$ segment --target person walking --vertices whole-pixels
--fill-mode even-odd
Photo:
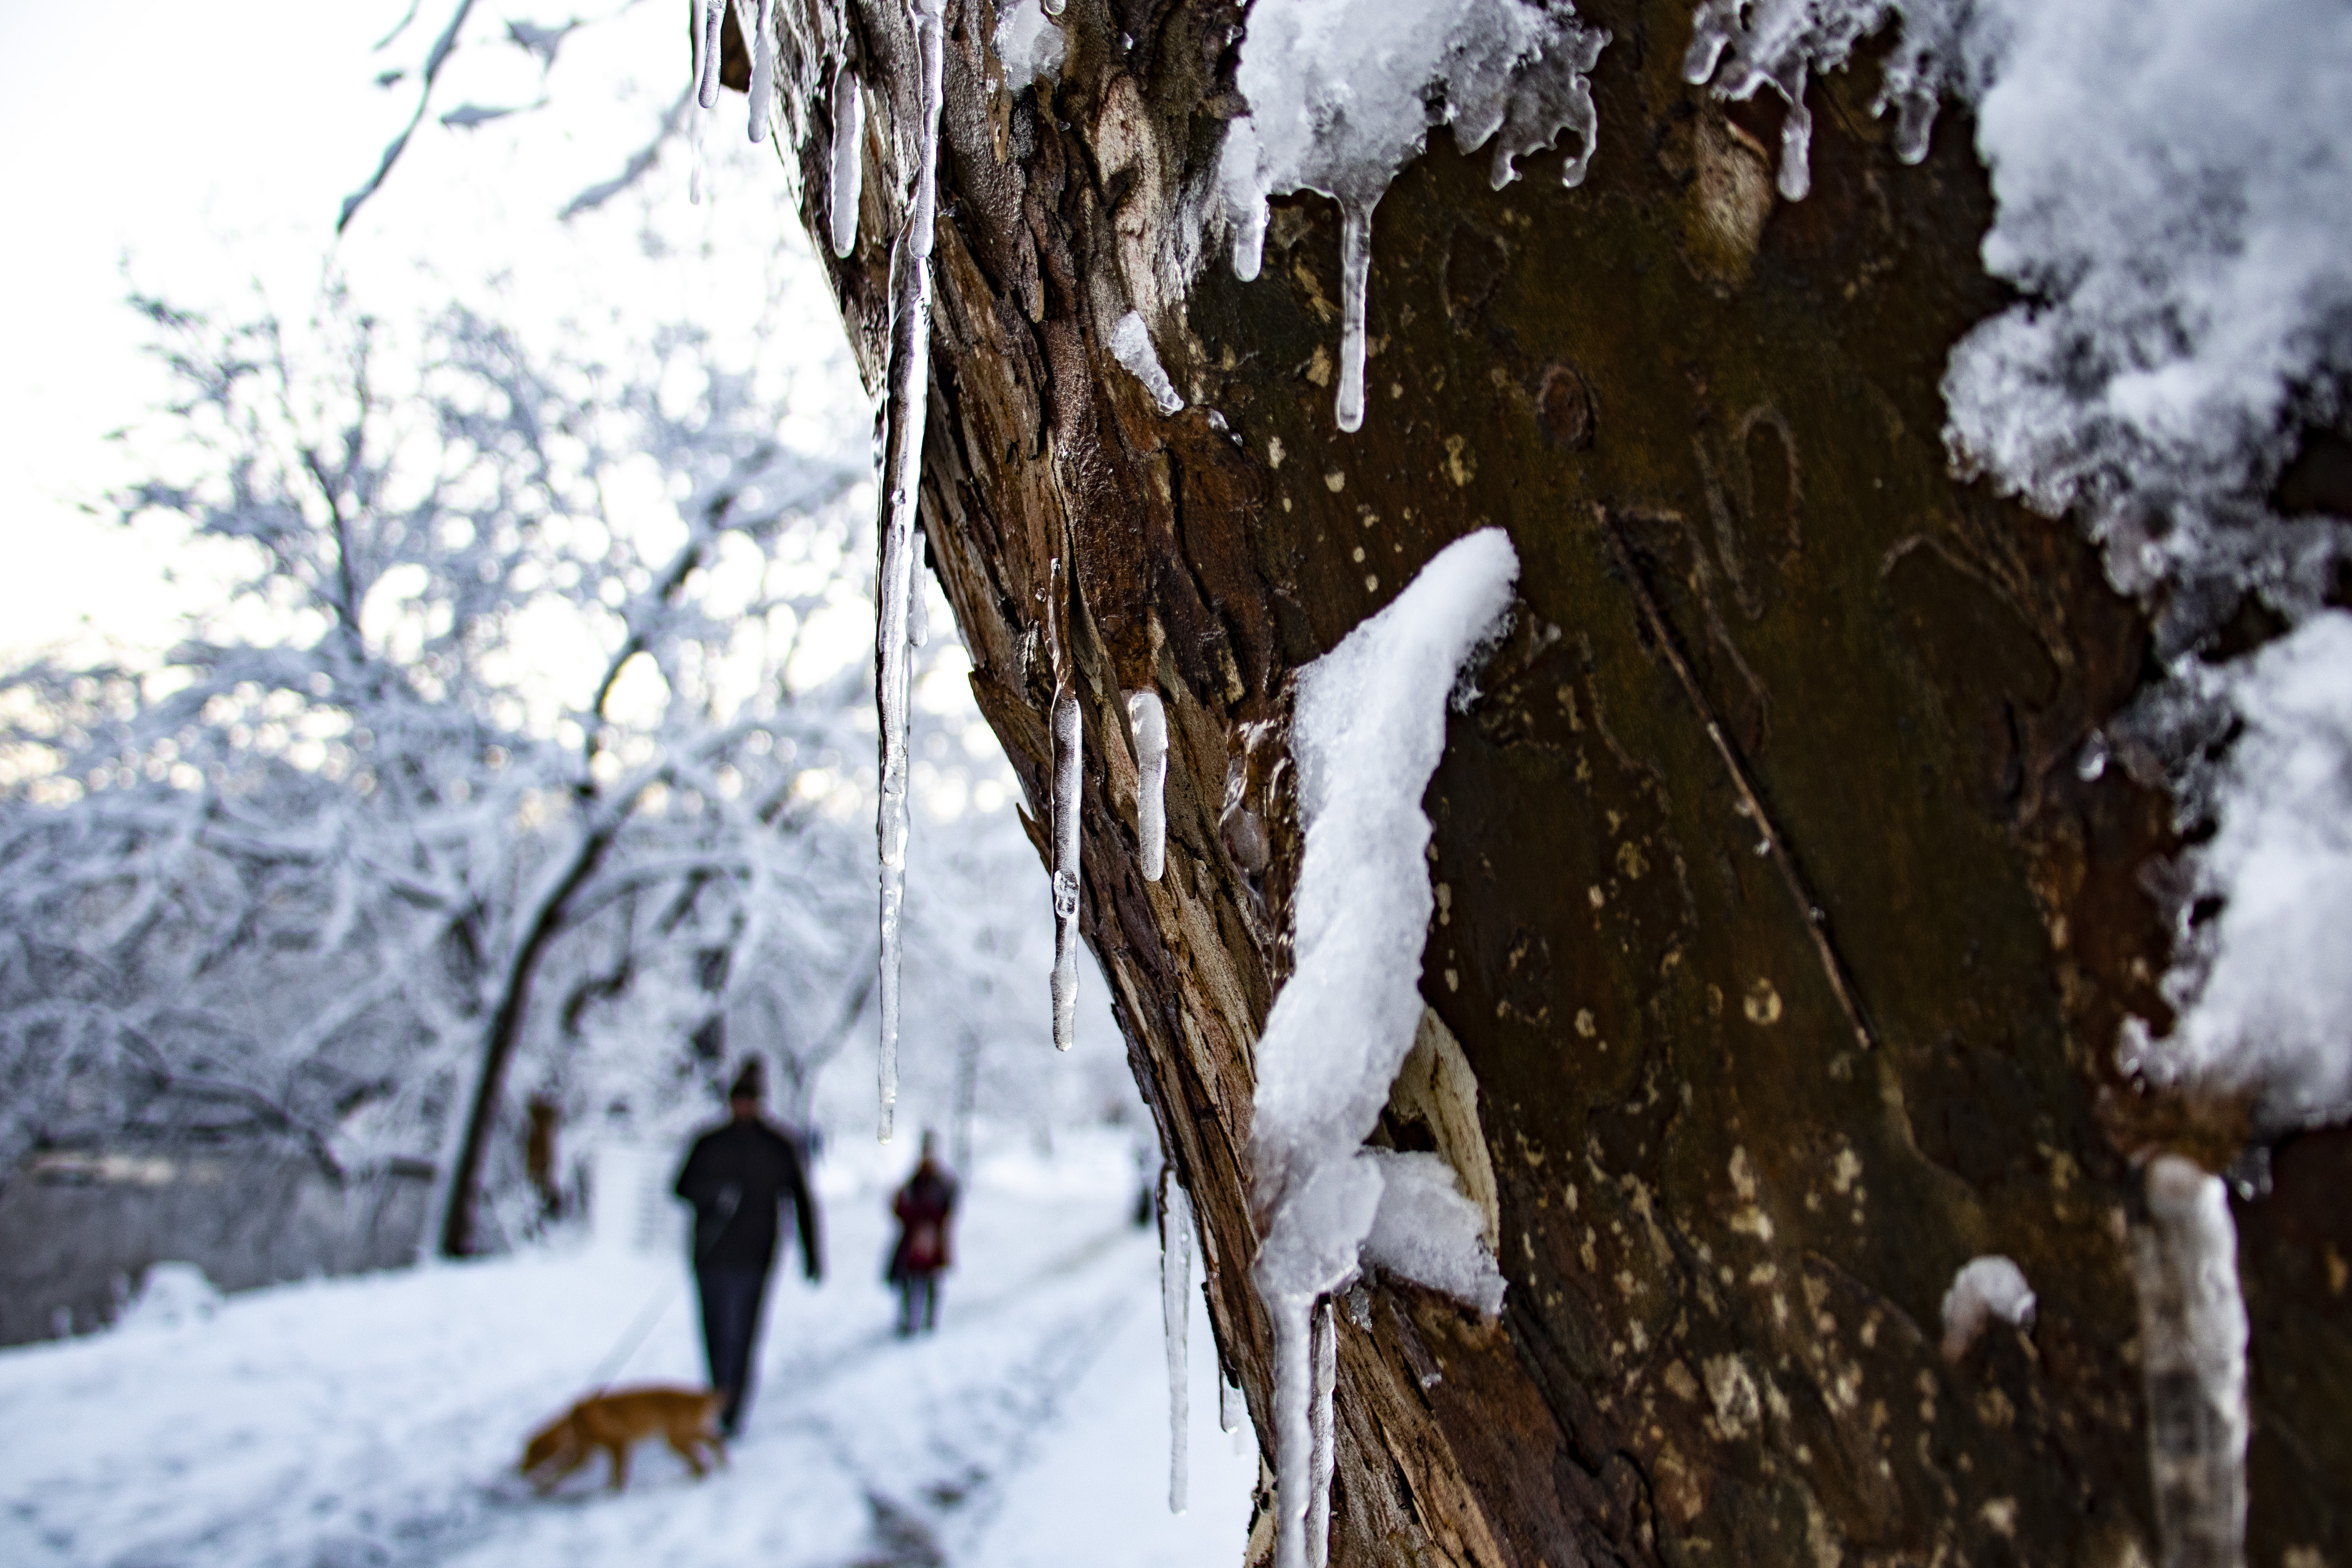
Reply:
[[[703,1332],[712,1389],[727,1396],[720,1414],[721,1433],[730,1437],[739,1431],[753,1378],[754,1356],[766,1287],[776,1255],[781,1210],[789,1210],[796,1216],[806,1279],[813,1284],[822,1281],[824,1263],[817,1209],[807,1184],[804,1157],[798,1141],[761,1115],[765,1072],[758,1058],[747,1058],[729,1089],[729,1121],[695,1139],[673,1187],[694,1209],[692,1262],[701,1305]]]
[[[894,1195],[892,1208],[901,1231],[891,1258],[889,1279],[900,1293],[899,1337],[935,1331],[938,1308],[938,1276],[951,1264],[950,1221],[958,1196],[955,1180],[936,1162],[936,1136],[928,1131],[922,1136],[919,1161],[912,1174]]]

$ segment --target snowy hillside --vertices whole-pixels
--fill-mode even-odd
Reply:
[[[595,1240],[497,1260],[271,1289],[231,1298],[210,1316],[0,1352],[0,1560],[13,1565],[646,1564],[699,1563],[791,1565],[1170,1565],[1238,1562],[1258,1464],[1252,1441],[1217,1431],[1214,1358],[1194,1292],[1189,1514],[1167,1514],[1167,1409],[1153,1232],[1131,1225],[1136,1176],[1123,1143],[1107,1137],[984,1162],[968,1188],[957,1268],[946,1278],[940,1332],[908,1343],[892,1336],[893,1299],[880,1279],[887,1195],[904,1150],[841,1149],[821,1171],[830,1271],[813,1289],[788,1259],[772,1291],[756,1398],[728,1471],[698,1483],[658,1444],[641,1447],[627,1493],[607,1494],[600,1463],[542,1500],[510,1473],[525,1433],[574,1399],[650,1303],[677,1289],[617,1381],[699,1381],[699,1351],[679,1258],[633,1202],[606,1207]]]

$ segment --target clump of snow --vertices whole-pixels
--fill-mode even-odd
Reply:
[[[1185,405],[1159,360],[1147,327],[1139,314],[1130,310],[1118,320],[1110,332],[1109,346],[1115,358],[1146,387],[1162,415],[1171,415],[1181,410]]]
[[[2159,1533],[2167,1563],[2241,1563],[2246,1505],[2244,1462],[2249,1430],[2245,1394],[2248,1323],[2238,1276],[2236,1236],[2222,1182],[2179,1155],[2164,1154],[2150,1162],[2146,1175],[2147,1222],[2134,1232],[2134,1264],[2139,1310],[2141,1354],[2148,1397],[2150,1465]]]
[[[1561,175],[1569,186],[1582,181],[1598,127],[1587,78],[1610,34],[1577,20],[1570,5],[1544,6],[1519,0],[1438,0],[1413,5],[1365,5],[1343,0],[1261,0],[1249,12],[1235,81],[1250,112],[1229,124],[1217,180],[1234,230],[1234,271],[1246,281],[1259,271],[1268,195],[1312,190],[1334,198],[1342,212],[1342,343],[1337,422],[1344,431],[1360,427],[1363,413],[1366,293],[1372,212],[1400,168],[1423,151],[1432,126],[1452,125],[1460,148],[1471,152],[1497,137],[1491,178],[1497,190],[1518,176],[1517,159],[1555,144],[1565,131],[1576,138]]]
[[[1454,1169],[1438,1153],[1367,1149],[1381,1175],[1381,1193],[1371,1230],[1361,1247],[1363,1261],[1439,1290],[1491,1315],[1500,1313],[1506,1285],[1495,1258],[1483,1241],[1484,1218],[1476,1205],[1462,1192]]]
[[[117,1321],[118,1328],[131,1330],[173,1328],[210,1319],[220,1308],[224,1297],[198,1265],[190,1262],[166,1261],[152,1264],[146,1272],[139,1292]]]
[[[1504,624],[1517,573],[1517,556],[1503,531],[1487,528],[1448,545],[1391,603],[1299,673],[1292,738],[1304,840],[1295,905],[1295,971],[1273,1005],[1259,1048],[1251,1147],[1252,1198],[1265,1233],[1253,1275],[1275,1323],[1276,1472],[1284,1483],[1276,1542],[1277,1568],[1304,1568],[1314,1519],[1328,1517],[1328,1478],[1316,1434],[1328,1416],[1328,1384],[1318,1371],[1328,1352],[1315,1342],[1318,1304],[1356,1275],[1381,1220],[1386,1172],[1401,1175],[1396,1228],[1432,1227],[1409,1242],[1388,1232],[1377,1263],[1439,1289],[1470,1287],[1465,1300],[1500,1305],[1500,1276],[1480,1277],[1464,1251],[1482,1251],[1477,1210],[1411,1163],[1362,1149],[1416,1035],[1422,952],[1433,903],[1425,857],[1432,828],[1419,803],[1444,750],[1447,701],[1461,671]]]
[[[2203,671],[2207,684],[2221,689],[2244,730],[2221,764],[2211,793],[2219,830],[2186,858],[2189,897],[2182,900],[2179,962],[2165,982],[2168,998],[2182,1011],[2170,1037],[2155,1040],[2137,1027],[2127,1036],[2126,1065],[2159,1081],[2204,1083],[2254,1096],[2259,1124],[2281,1129],[2339,1119],[2352,1108],[2352,963],[2345,963],[2344,933],[2352,928],[2352,615],[2329,611],[2227,672]],[[2200,898],[2225,899],[2221,917],[2193,926],[2189,918]]]
[[[1059,16],[1063,5],[1042,6],[1039,0],[1017,0],[1002,9],[993,44],[1003,68],[1006,84],[1016,91],[1040,77],[1058,72],[1066,57],[1066,40],[1060,26],[1047,18]]]
[[[2018,1329],[2032,1325],[2037,1299],[2018,1265],[2004,1255],[1987,1255],[1973,1258],[1958,1270],[1942,1300],[1941,1314],[1944,1329],[1942,1353],[1947,1361],[1959,1361],[1990,1322],[1996,1319]]]

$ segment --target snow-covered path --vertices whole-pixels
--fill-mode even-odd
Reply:
[[[676,1252],[604,1242],[475,1264],[290,1287],[234,1298],[206,1322],[138,1328],[0,1354],[0,1563],[65,1565],[649,1564],[698,1563],[876,1568],[1218,1564],[1239,1561],[1256,1455],[1214,1430],[1213,1353],[1195,1307],[1191,1513],[1167,1515],[1165,1391],[1158,1322],[1156,1242],[1128,1221],[1133,1184],[1122,1154],[1107,1144],[986,1163],[971,1185],[937,1335],[906,1343],[890,1334],[892,1299],[881,1282],[883,1168],[826,1172],[829,1279],[812,1290],[790,1262],[772,1292],[759,1392],[729,1471],[698,1483],[658,1445],[641,1447],[628,1491],[607,1494],[599,1462],[549,1500],[535,1497],[510,1474],[524,1433],[566,1405],[652,1300],[672,1299],[619,1381],[699,1381],[698,1345]]]

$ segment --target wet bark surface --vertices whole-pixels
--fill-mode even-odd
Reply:
[[[1874,62],[1815,84],[1811,196],[1790,205],[1772,193],[1773,113],[1717,104],[1679,79],[1688,6],[1621,0],[1580,7],[1614,34],[1593,78],[1602,129],[1588,182],[1564,191],[1549,158],[1500,194],[1441,131],[1381,203],[1373,228],[1368,419],[1358,436],[1335,431],[1339,215],[1320,197],[1277,202],[1260,280],[1238,283],[1218,250],[1195,272],[1187,210],[1231,110],[1233,5],[1070,2],[1059,81],[1007,88],[985,0],[950,1],[925,515],[929,550],[974,661],[973,689],[1044,820],[1051,595],[1085,718],[1084,931],[1109,979],[1133,1065],[1200,1215],[1218,1346],[1266,1432],[1270,1333],[1247,1277],[1256,1237],[1245,1183],[1255,1041],[1282,976],[1297,833],[1285,764],[1286,678],[1389,600],[1445,542],[1488,523],[1508,529],[1523,564],[1513,634],[1484,670],[1427,794],[1437,900],[1422,992],[1475,1079],[1473,1157],[1449,1147],[1425,1104],[1396,1102],[1379,1136],[1489,1167],[1509,1304],[1498,1323],[1393,1283],[1341,1311],[1335,1563],[2155,1563],[2130,1251],[2139,1157],[2170,1146],[2220,1167],[2242,1140],[2226,1108],[2157,1102],[2118,1076],[2112,1044],[2127,1012],[2161,1021],[2167,938],[2146,873],[2175,849],[2168,801],[2118,765],[2085,779],[2081,748],[2143,680],[2147,617],[2111,591],[2080,535],[1951,475],[1937,383],[1952,342],[2008,300],[1976,260],[1991,203],[1964,115],[1948,107],[1926,165],[1904,168],[1871,115]],[[2317,1134],[2280,1152],[2276,1196],[2240,1205],[2254,1383],[2253,1561],[2352,1561],[2352,1319],[2341,1137]],[[868,386],[883,384],[889,271],[916,121],[906,19],[888,0],[853,6],[850,35],[870,97],[859,247],[833,274]],[[2040,1298],[2030,1332],[1999,1325],[1948,1360],[1938,1305],[1958,1266],[1985,1252],[2014,1258]],[[1168,872],[1143,881],[1122,693],[1152,685],[1169,710]],[[1124,310],[1140,310],[1187,408],[1165,418],[1106,346]],[[803,216],[822,234],[831,155],[821,132],[799,153]]]

